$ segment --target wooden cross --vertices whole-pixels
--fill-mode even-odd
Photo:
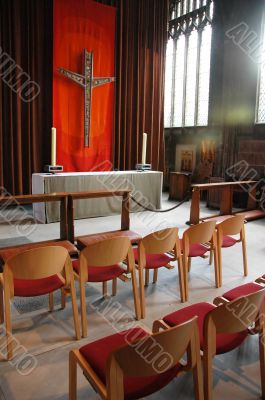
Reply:
[[[93,52],[89,52],[84,48],[84,75],[79,74],[68,70],[63,68],[58,68],[58,70],[61,74],[70,79],[79,85],[83,87],[84,91],[84,146],[89,148],[90,140],[90,130],[91,112],[92,90],[95,87],[109,83],[115,81],[115,77],[101,77],[95,78],[93,75]]]

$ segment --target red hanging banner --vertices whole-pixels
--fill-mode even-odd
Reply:
[[[114,83],[107,83],[93,88],[91,94],[90,130],[89,135],[89,147],[85,147],[84,141],[85,131],[84,123],[85,111],[85,89],[61,74],[57,69],[62,68],[84,76],[84,49],[93,54],[93,77],[114,77],[115,20],[116,16],[115,8],[103,5],[91,0],[54,0],[54,34],[53,57],[53,125],[57,130],[57,164],[63,165],[66,172],[78,171],[101,170],[104,164],[109,165],[106,161],[112,161],[112,150],[114,102]]]

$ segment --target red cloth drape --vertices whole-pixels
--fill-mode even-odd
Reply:
[[[49,134],[52,121],[51,108],[52,86],[51,74],[52,68],[52,0],[39,1],[33,0],[0,0],[0,42],[1,52],[5,53],[10,62],[6,65],[1,58],[0,101],[0,186],[4,186],[7,191],[13,194],[26,194],[31,192],[31,177],[33,172],[39,172],[43,170],[43,166],[49,161],[50,145],[50,139]],[[37,97],[25,101],[19,90],[25,80],[18,77],[22,76],[21,70],[33,82],[39,86],[40,90]],[[16,64],[15,69],[10,69],[11,60]],[[10,80],[11,84],[6,84]]]
[[[113,115],[114,111],[114,82],[93,89],[92,94],[91,124],[90,135],[90,148],[84,148],[84,89],[58,73],[58,66],[83,75],[83,52],[85,48],[90,52],[94,52],[94,77],[114,77],[115,16],[116,12],[115,8],[103,5],[90,0],[54,0],[54,35],[53,66],[53,125],[57,130],[57,164],[63,165],[65,171],[85,171],[93,169],[104,169],[104,162],[112,160]]]

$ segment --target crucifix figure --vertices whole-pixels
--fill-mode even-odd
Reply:
[[[89,147],[90,137],[90,127],[91,111],[92,89],[98,86],[115,81],[115,77],[103,77],[95,78],[93,75],[93,52],[89,52],[84,48],[84,75],[79,74],[68,70],[63,68],[58,68],[59,72],[66,77],[72,80],[79,85],[83,87],[84,91],[84,143],[85,147]]]

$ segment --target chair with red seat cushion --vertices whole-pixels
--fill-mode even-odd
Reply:
[[[191,259],[194,257],[202,257],[208,252],[214,251],[215,282],[217,289],[220,285],[219,280],[219,270],[217,250],[216,243],[216,236],[215,231],[216,221],[207,221],[190,227],[184,231],[182,240],[181,241],[181,246],[183,258],[183,263],[185,282],[185,297],[188,301],[188,271],[190,271]]]
[[[115,282],[117,277],[121,277],[124,273],[131,273],[136,319],[140,319],[140,308],[136,278],[134,257],[130,239],[126,237],[119,236],[108,239],[104,239],[90,244],[80,252],[80,256],[79,261],[73,261],[74,275],[79,282],[80,288],[81,319],[82,325],[82,336],[87,337],[87,322],[86,305],[85,286],[87,282],[102,282],[105,284],[111,280]],[[127,264],[127,269],[123,268],[122,265],[126,260]],[[115,295],[116,293],[116,286],[115,288]]]
[[[205,302],[201,302],[190,306],[170,314],[164,317],[163,320],[165,323],[171,327],[178,325],[196,316],[198,317],[197,323],[198,323],[200,342],[201,349],[203,349],[204,333],[203,334],[204,326],[204,322],[207,314],[216,308],[216,306],[210,303]],[[233,334],[229,334],[221,333],[217,335],[216,342],[216,354],[222,354],[230,351],[237,347],[244,341],[248,334],[247,330],[239,333]]]
[[[29,297],[38,296],[52,293],[56,290],[60,289],[66,294],[70,294],[72,301],[73,314],[75,327],[76,338],[80,340],[80,328],[79,323],[73,272],[70,257],[66,248],[59,246],[50,246],[46,247],[34,248],[13,256],[5,262],[3,273],[0,276],[0,290],[1,304],[0,308],[1,322],[5,320],[6,326],[7,350],[7,358],[10,359],[13,355],[11,318],[10,309],[10,301],[14,296]]]
[[[153,327],[153,332],[157,332],[161,329],[167,329],[173,326],[177,326],[195,316],[198,317],[197,321],[200,339],[200,346],[203,353],[203,358],[205,385],[205,400],[212,400],[213,396],[212,389],[212,360],[215,355],[225,353],[230,351],[241,345],[247,336],[249,326],[258,321],[259,344],[260,354],[261,381],[263,400],[265,397],[265,382],[264,378],[265,364],[265,344],[264,340],[265,330],[264,300],[265,292],[265,287],[263,289],[219,306],[218,307],[212,304],[203,302],[179,310],[166,316],[161,320],[155,321]]]
[[[195,396],[196,400],[203,400],[202,375],[196,317],[179,326],[153,335],[140,328],[133,328],[101,339],[70,352],[69,362],[70,377],[69,400],[75,400],[77,388],[77,364],[81,367],[86,377],[102,399],[109,400],[134,400],[142,398],[160,390],[176,377],[184,368],[179,362],[182,356],[187,352],[188,362],[186,369],[192,369],[194,376]]]
[[[213,301],[213,303],[217,306],[221,305],[222,304],[227,303],[236,299],[240,297],[245,296],[249,294],[254,293],[264,288],[264,285],[260,284],[256,282],[251,282],[236,287],[226,292],[221,296],[216,297]]]
[[[140,297],[142,318],[145,318],[145,304],[144,281],[143,273],[145,269],[145,284],[148,284],[149,273],[150,269],[154,269],[154,276],[153,283],[157,282],[157,277],[158,269],[162,267],[168,267],[169,262],[177,260],[178,264],[180,293],[181,301],[185,302],[185,295],[183,269],[178,233],[178,227],[168,228],[151,233],[140,240],[138,248],[134,249],[135,260],[139,271]]]
[[[107,282],[112,280],[112,295],[115,296],[117,291],[117,278],[121,278],[122,280],[126,281],[126,277],[124,276],[125,270],[118,263],[116,265],[98,268],[96,267],[89,267],[89,273],[87,282],[102,282],[102,292],[103,296],[107,296]],[[73,268],[76,273],[79,274],[79,270],[80,266],[79,259],[73,259],[72,262]]]
[[[244,276],[247,276],[248,272],[247,264],[246,245],[245,233],[244,222],[244,215],[234,215],[220,223],[216,225],[217,239],[218,258],[219,268],[219,274],[220,286],[222,283],[222,248],[225,248],[233,246],[238,243],[242,244],[243,263],[244,269]],[[237,238],[233,237],[236,235],[240,236]]]

